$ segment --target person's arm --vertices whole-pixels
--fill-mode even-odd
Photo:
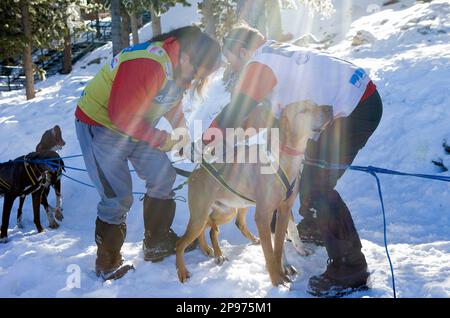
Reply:
[[[225,107],[212,123],[210,127],[219,128],[221,129],[242,127],[244,121],[250,113],[264,98],[268,96],[277,82],[276,78],[272,70],[267,65],[255,62],[248,65],[245,69],[232,95],[230,104]]]
[[[186,122],[184,115],[182,102],[180,101],[177,106],[174,107],[163,116],[168,120],[174,130],[175,129],[181,127],[187,127]]]
[[[151,106],[154,98],[165,81],[165,74],[160,64],[155,61],[148,59],[135,59],[121,63],[114,80],[110,95],[108,109],[109,115],[112,122],[115,125],[124,133],[135,138],[146,142],[153,147],[158,147],[163,145],[169,135],[167,132],[154,128],[150,123],[145,120],[145,114]]]

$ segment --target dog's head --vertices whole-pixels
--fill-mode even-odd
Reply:
[[[282,144],[286,144],[294,148],[298,148],[306,140],[312,137],[314,133],[316,133],[328,122],[332,119],[333,115],[332,108],[329,106],[320,106],[310,101],[303,101],[290,104],[284,109],[280,119],[280,140]]]
[[[42,136],[41,140],[37,146],[36,151],[40,152],[49,150],[56,151],[61,150],[64,145],[65,147],[65,142],[62,137],[62,135],[61,128],[57,125],[56,124],[53,128],[46,131],[44,133]]]

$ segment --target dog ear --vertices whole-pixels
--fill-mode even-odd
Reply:
[[[53,130],[53,132],[54,136],[57,141],[57,142],[61,142],[64,146],[65,144],[65,142],[62,137],[62,133],[61,129],[59,125],[55,125],[52,130]]]

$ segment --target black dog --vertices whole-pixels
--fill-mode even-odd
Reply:
[[[25,195],[32,194],[34,217],[34,222],[39,233],[42,232],[43,228],[40,222],[40,208],[41,200],[45,198],[44,193],[49,190],[49,186],[52,180],[52,175],[61,175],[64,163],[58,154],[54,151],[46,151],[44,152],[32,152],[27,155],[16,158],[15,160],[0,164],[0,196],[4,196],[2,223],[0,233],[0,242],[6,242],[10,216],[13,204],[16,198]],[[51,220],[48,214],[50,224],[55,221],[53,215]]]
[[[56,203],[56,209],[49,205],[47,200],[50,189],[48,186],[41,199],[41,203],[46,211],[49,221],[49,228],[58,228],[59,224],[54,220],[55,216],[58,221],[62,221],[63,217],[61,204],[62,200],[61,191],[61,173],[56,173],[56,170],[51,176],[50,185],[55,189]],[[61,129],[57,124],[51,129],[45,131],[36,147],[36,152],[57,151],[61,149],[65,146],[65,142],[62,137]],[[17,224],[18,228],[22,228],[22,210],[26,195],[20,196],[20,201],[17,216]]]

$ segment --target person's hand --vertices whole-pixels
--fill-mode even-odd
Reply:
[[[165,141],[162,145],[158,147],[159,150],[163,152],[168,152],[174,150],[174,148],[179,149],[183,149],[184,146],[190,142],[190,139],[188,134],[182,133],[184,134],[178,134],[174,136],[174,134],[167,134]],[[179,137],[178,139],[175,137]]]

